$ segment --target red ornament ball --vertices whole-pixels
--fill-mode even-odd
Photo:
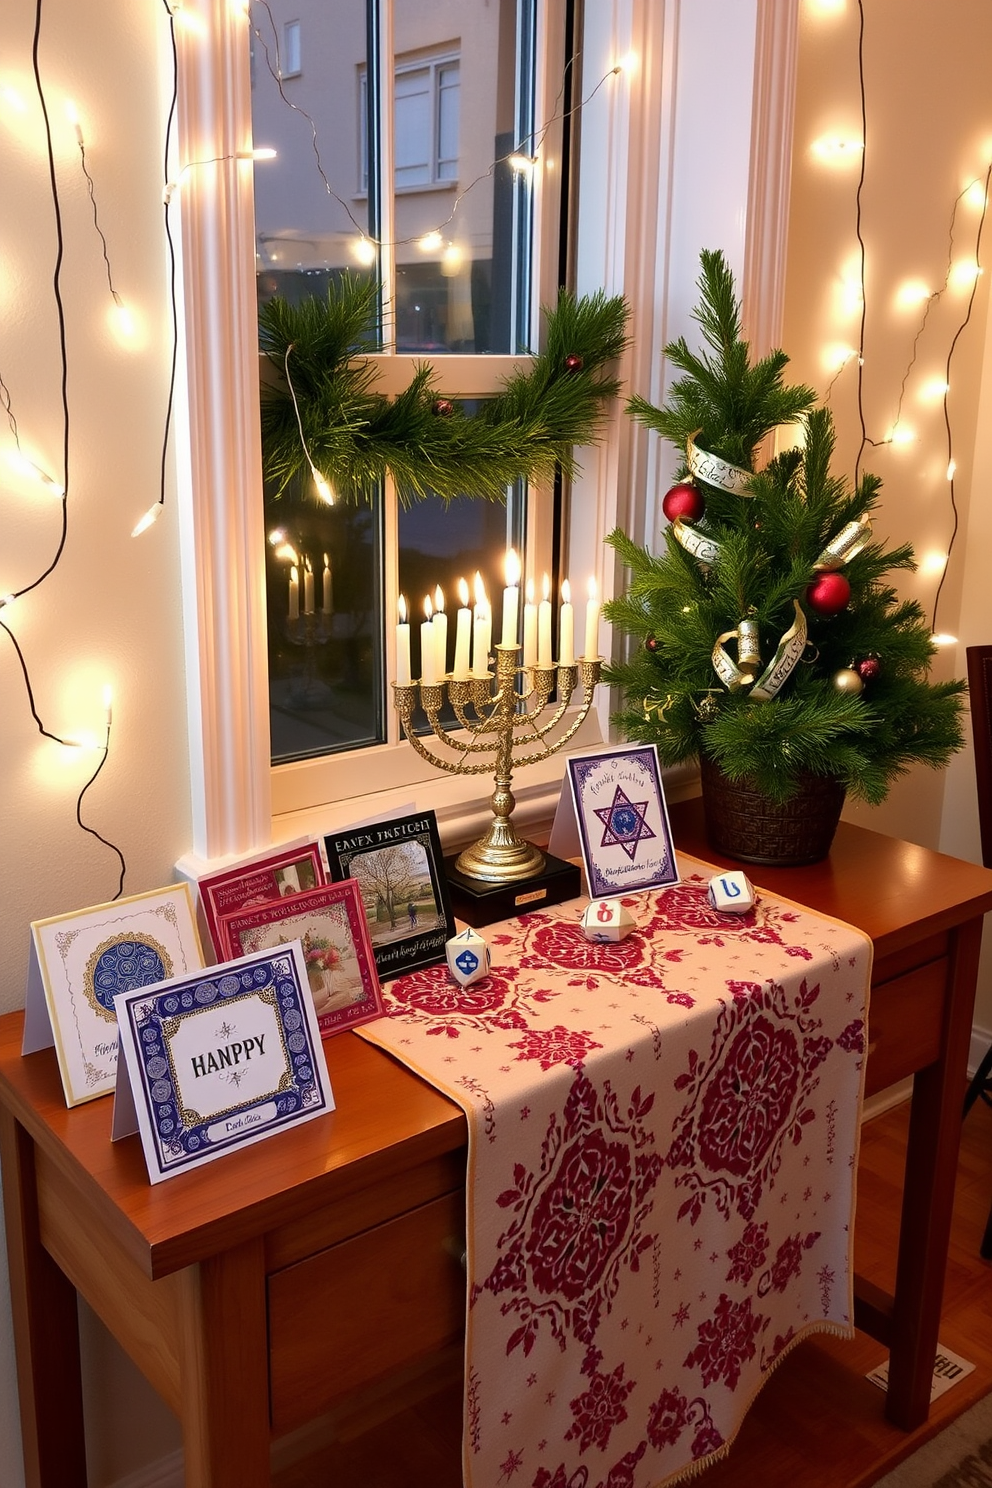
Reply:
[[[576,353],[570,353],[565,356],[564,363],[567,372],[574,373],[582,370],[584,363],[582,356]]]
[[[652,634],[646,637],[644,644],[647,651],[652,654],[657,651],[658,643],[656,637]]]
[[[448,417],[452,414],[454,406],[451,400],[444,398],[437,398],[432,405],[432,412],[435,416],[442,417]]]
[[[702,494],[698,487],[688,482],[682,482],[669,489],[662,501],[662,509],[667,519],[672,522],[678,519],[696,522],[704,514],[705,502]]]
[[[848,580],[839,572],[823,572],[807,587],[806,598],[811,609],[820,616],[829,617],[837,614],[845,608],[850,598],[851,590]]]
[[[855,669],[861,677],[864,682],[871,682],[878,678],[881,672],[881,665],[877,658],[869,657],[855,663]]]

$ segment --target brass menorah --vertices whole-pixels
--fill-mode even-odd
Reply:
[[[572,664],[521,667],[518,662],[519,645],[495,645],[496,670],[464,677],[449,676],[437,683],[394,684],[394,700],[407,738],[419,755],[440,770],[456,775],[493,774],[495,787],[490,801],[493,819],[485,834],[457,857],[456,869],[466,877],[490,883],[514,883],[541,873],[546,861],[540,849],[518,836],[511,819],[515,803],[511,788],[512,770],[549,758],[571,739],[586,718],[601,671],[602,658],[583,658]],[[435,739],[450,751],[450,757],[439,756],[411,726],[418,699]],[[439,716],[447,699],[468,739],[447,732]],[[580,678],[583,695],[574,718],[565,719]],[[557,688],[556,706],[547,719],[540,721]]]

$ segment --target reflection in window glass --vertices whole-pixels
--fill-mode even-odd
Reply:
[[[259,302],[278,294],[295,303],[317,295],[345,271],[381,275],[385,310],[374,347],[418,358],[527,350],[530,312],[531,182],[510,169],[506,158],[533,137],[531,64],[532,42],[534,0],[269,0],[251,5],[254,145],[275,147],[277,159],[258,163],[255,172],[256,249]],[[507,510],[465,498],[449,507],[429,501],[400,514],[397,552],[383,548],[384,496],[369,508],[325,507],[310,488],[266,495],[266,530],[285,534],[267,547],[272,760],[285,761],[383,741],[387,702],[383,648],[385,575],[395,570],[416,622],[426,594],[440,584],[452,615],[457,605],[456,580],[482,570],[490,593],[499,594],[503,551],[523,529],[524,492],[515,492]],[[389,4],[394,53],[386,66],[377,55],[379,5]],[[383,109],[377,80],[392,77],[392,97]],[[391,240],[380,243],[380,222],[392,220]],[[383,210],[382,191],[391,192],[391,210]]]

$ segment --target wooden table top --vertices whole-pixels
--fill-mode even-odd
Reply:
[[[462,1150],[468,1140],[465,1116],[451,1101],[354,1033],[343,1033],[325,1043],[336,1111],[155,1186],[149,1184],[138,1136],[110,1142],[113,1098],[107,1097],[67,1110],[53,1049],[21,1058],[22,1012],[0,1017],[0,1099],[68,1178],[96,1203],[109,1229],[147,1275],[158,1277],[307,1214],[317,1205],[335,1203],[431,1159]],[[746,869],[755,883],[862,928],[875,941],[876,957],[893,953],[992,908],[992,871],[842,822],[829,859],[804,869]],[[743,866],[715,856],[706,843],[700,802],[675,805],[671,813],[677,847],[718,866]]]

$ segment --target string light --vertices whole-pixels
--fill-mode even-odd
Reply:
[[[820,137],[812,142],[810,148],[812,154],[825,163],[846,166],[854,165],[863,155],[865,146],[861,139],[836,135]]]
[[[131,530],[131,537],[137,537],[149,529],[159,518],[163,510],[163,502],[160,500],[147,510]]]
[[[287,346],[284,358],[284,371],[292,399],[300,436],[301,444],[310,467],[312,476],[319,495],[329,505],[334,505],[335,495],[331,486],[324,476],[319,472],[310,454],[306,441],[295,391],[289,369],[289,357],[294,348],[294,342]]]

